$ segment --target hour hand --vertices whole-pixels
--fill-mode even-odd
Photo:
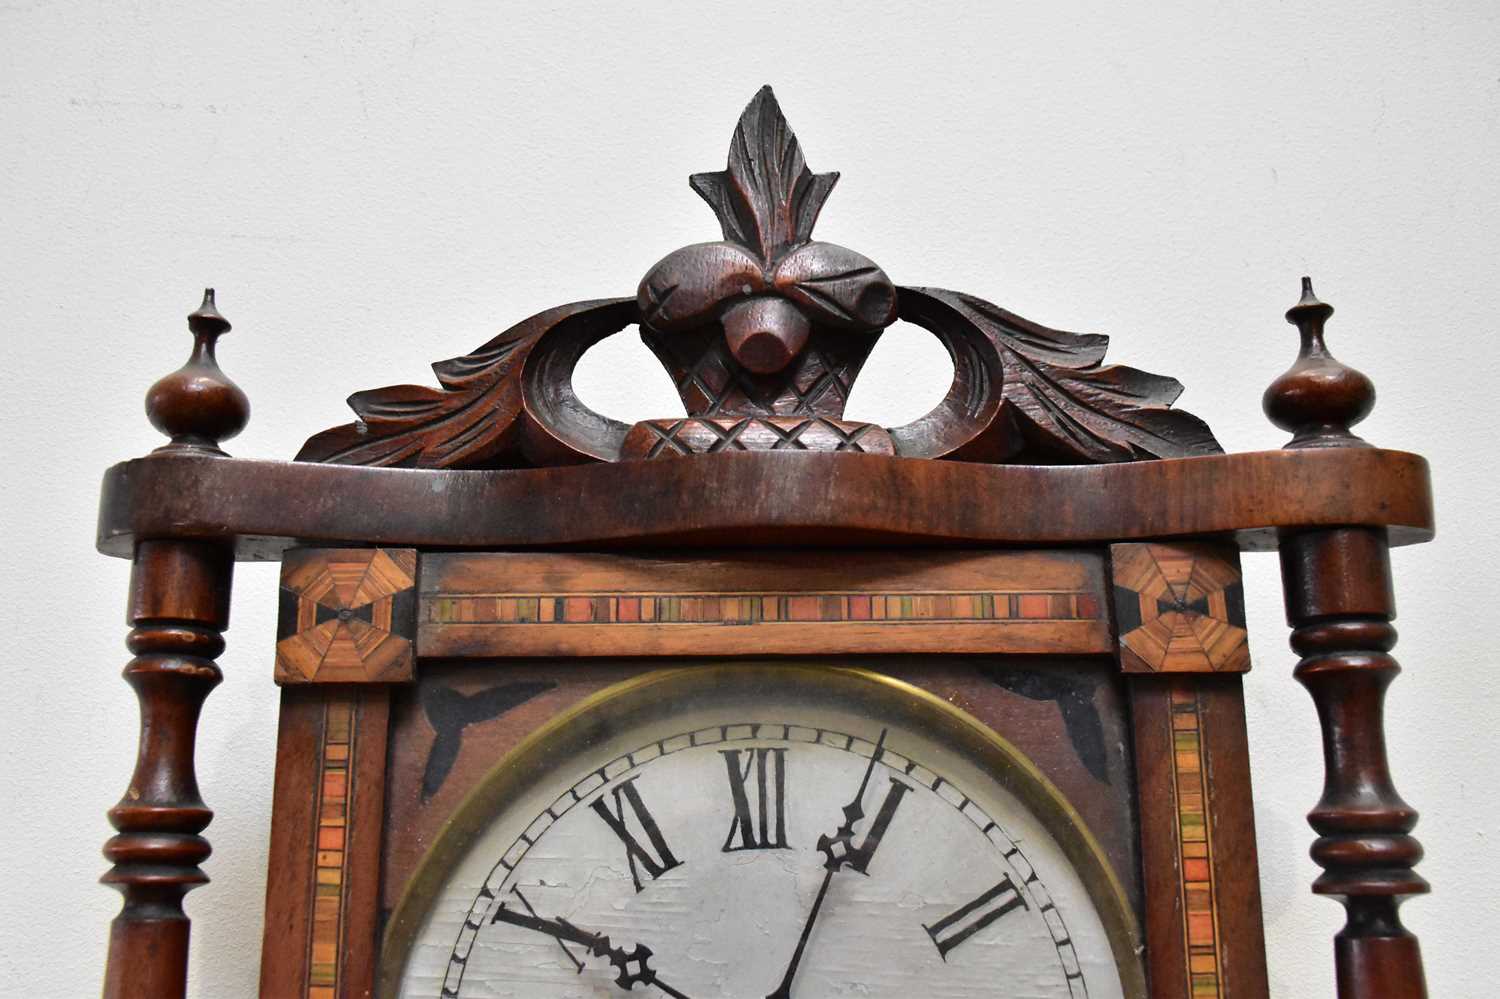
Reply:
[[[559,940],[582,945],[597,956],[604,956],[612,952],[608,937],[588,932],[561,918],[551,919],[509,908],[504,902],[500,904],[491,922],[503,922],[526,929],[546,934]]]
[[[815,847],[825,855],[824,867],[830,872],[835,872],[846,866],[864,875],[893,818],[900,801],[910,788],[901,782],[893,779],[869,830],[859,846],[854,843],[857,826],[866,814],[863,808],[863,799],[876,764],[882,758],[886,731],[882,730],[858,790],[850,803],[843,806],[844,821],[832,836],[820,835]]]
[[[587,931],[562,918],[548,918],[510,908],[502,901],[491,921],[505,923],[551,936],[560,941],[575,943],[586,948],[591,955],[607,958],[616,970],[615,984],[628,991],[638,984],[653,986],[674,999],[689,999],[686,995],[661,981],[648,963],[653,953],[646,945],[637,943],[631,948],[613,946],[608,936]]]
[[[892,780],[884,800],[862,842],[856,846],[854,841],[857,822],[863,817],[863,811],[845,806],[846,819],[833,836],[820,835],[815,847],[825,855],[824,867],[831,873],[845,867],[867,875],[869,865],[887,831],[903,796],[911,790],[909,786],[897,780]]]

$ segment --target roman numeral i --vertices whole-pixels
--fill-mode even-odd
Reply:
[[[787,750],[783,748],[753,748],[745,751],[743,764],[740,750],[720,750],[726,765],[734,813],[722,852],[763,849],[783,849],[788,847],[784,810],[786,785],[785,764]],[[749,785],[752,771],[755,777],[753,807]]]
[[[635,784],[637,777],[633,777],[612,789],[614,808],[612,813],[602,797],[594,801],[590,806],[622,842],[625,847],[629,866],[636,893],[643,891],[641,870],[653,881],[682,863],[672,853],[656,821],[645,805]],[[626,821],[627,807],[648,842],[643,844],[631,830]]]

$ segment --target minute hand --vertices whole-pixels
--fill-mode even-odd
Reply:
[[[902,798],[911,788],[893,779],[888,793],[863,843],[856,848],[852,843],[857,824],[865,815],[862,802],[875,766],[882,756],[887,730],[882,729],[858,790],[851,802],[843,807],[844,821],[833,836],[821,835],[816,848],[825,855],[825,875],[780,985],[765,999],[791,999],[791,988],[806,946],[835,872],[846,866],[865,874]]]

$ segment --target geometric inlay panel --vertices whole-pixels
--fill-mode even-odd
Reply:
[[[1111,546],[1113,600],[1119,636],[1121,669],[1127,673],[1186,672],[1245,672],[1250,666],[1238,550],[1230,546],[1200,543],[1160,544],[1132,543]]]
[[[282,565],[275,680],[280,684],[358,682],[406,682],[414,678],[417,556],[414,549],[307,549],[287,550]]]

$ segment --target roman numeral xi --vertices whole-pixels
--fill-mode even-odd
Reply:
[[[783,849],[788,847],[784,809],[786,784],[785,772],[786,748],[753,748],[745,751],[741,762],[741,750],[720,750],[726,765],[734,813],[722,852],[764,849]],[[752,773],[755,782],[751,788]]]
[[[610,810],[603,797],[595,800],[590,806],[622,842],[625,847],[629,866],[636,893],[643,891],[641,875],[642,869],[651,881],[681,864],[671,851],[656,821],[645,805],[635,784],[635,776],[612,789],[614,809]],[[627,809],[644,834],[647,842],[643,843],[630,829],[626,819]]]
[[[945,962],[950,951],[1013,910],[1030,908],[1009,875],[1005,875],[997,885],[933,924],[924,926]]]

